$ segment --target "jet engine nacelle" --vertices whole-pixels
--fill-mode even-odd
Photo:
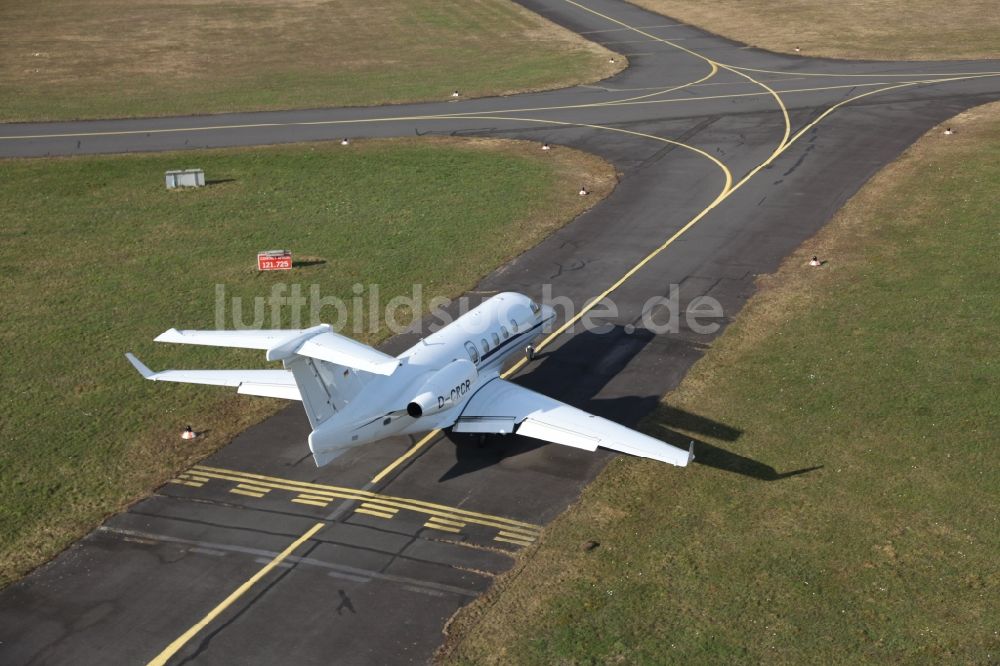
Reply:
[[[417,418],[443,411],[458,404],[470,395],[478,377],[478,372],[475,365],[467,359],[458,359],[450,363],[430,377],[418,391],[416,397],[409,402],[406,409],[410,417]]]

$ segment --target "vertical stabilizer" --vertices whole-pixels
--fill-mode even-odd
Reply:
[[[373,377],[369,374],[307,356],[296,355],[284,361],[285,368],[292,372],[300,393],[305,411],[314,430],[335,414],[345,408]]]

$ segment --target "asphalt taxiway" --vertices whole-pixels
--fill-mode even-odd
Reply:
[[[931,127],[972,106],[1000,98],[1000,62],[837,62],[777,55],[750,49],[618,1],[531,0],[522,4],[629,57],[630,68],[600,84],[527,95],[362,109],[332,109],[194,117],[0,126],[0,157],[35,156],[180,149],[363,137],[438,134],[524,138],[591,151],[611,161],[623,176],[613,195],[527,253],[488,276],[469,295],[473,301],[505,289],[540,297],[543,283],[580,313],[594,297],[610,296],[618,310],[600,333],[573,327],[547,338],[537,359],[518,368],[515,381],[624,424],[634,424],[669,391],[753,292],[755,275],[773,271],[784,257],[815,233],[864,182]],[[449,617],[489,586],[492,577],[512,566],[511,554],[536,542],[544,525],[564,509],[611,457],[512,437],[478,440],[439,435],[423,440],[396,439],[361,448],[323,469],[315,469],[306,449],[307,423],[299,405],[292,405],[99,528],[47,565],[0,593],[0,663],[424,663],[431,657]],[[643,324],[643,311],[653,296],[668,296],[676,284],[682,308],[699,296],[715,297],[725,312],[715,333],[695,333],[683,321],[676,332],[656,333]],[[738,431],[695,414],[677,413],[678,426],[722,434],[733,443],[729,451],[715,450],[701,460],[771,482],[790,472],[777,460],[750,460],[739,456]],[[399,352],[416,338],[401,335],[386,346]],[[663,466],[664,475],[698,473],[698,466],[683,470]]]

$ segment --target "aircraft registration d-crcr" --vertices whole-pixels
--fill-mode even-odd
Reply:
[[[201,331],[169,329],[155,341],[264,350],[267,361],[282,361],[284,369],[216,370],[168,370],[154,373],[131,353],[125,355],[145,379],[237,387],[238,393],[301,400],[312,428],[308,440],[316,465],[321,467],[352,448],[387,437],[450,428],[457,433],[516,434],[591,451],[601,447],[685,467],[693,458],[693,447],[686,451],[500,378],[501,365],[514,354],[524,353],[556,314],[550,307],[537,304],[527,296],[509,292],[496,295],[395,358],[333,331],[327,323],[303,330],[229,330]]]

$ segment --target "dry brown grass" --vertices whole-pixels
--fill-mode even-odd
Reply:
[[[294,0],[287,2],[216,0],[181,0],[165,3],[120,0],[14,0],[0,4],[0,121],[217,112],[240,110],[356,105],[446,98],[455,87],[470,95],[499,94],[522,90],[557,87],[604,78],[625,65],[608,63],[610,52],[506,0],[470,0],[443,2],[436,0]]]
[[[803,55],[850,59],[903,60],[977,59],[1000,58],[1000,9],[994,0],[958,0],[951,2],[936,0],[855,0],[851,2],[824,2],[820,0],[741,0],[721,3],[696,0],[631,0],[635,4],[743,43],[777,52],[794,53],[797,46]]]

